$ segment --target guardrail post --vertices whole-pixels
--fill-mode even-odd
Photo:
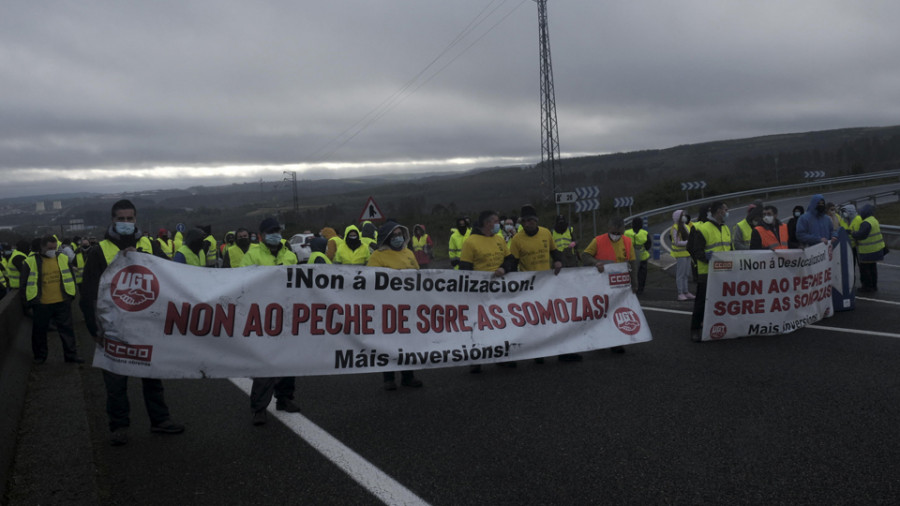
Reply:
[[[661,235],[662,234],[657,233],[653,234],[652,258],[655,260],[659,260],[661,255],[661,249],[660,245]]]

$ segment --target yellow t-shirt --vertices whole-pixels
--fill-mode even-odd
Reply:
[[[463,244],[460,256],[460,261],[472,263],[474,271],[494,271],[501,266],[505,257],[509,255],[509,250],[503,238],[495,235],[487,237],[483,235],[473,233]]]
[[[538,227],[537,233],[533,236],[529,236],[524,230],[514,235],[509,244],[509,252],[519,260],[519,271],[536,271],[549,270],[551,266],[551,259],[550,252],[558,250],[550,232],[546,227]]]
[[[53,304],[65,301],[64,300],[62,289],[61,274],[57,258],[48,258],[42,256],[41,277],[41,291],[40,304]]]
[[[418,269],[419,265],[413,252],[406,247],[398,251],[395,250],[389,249],[378,249],[371,254],[366,265],[374,267],[383,267],[395,269]]]

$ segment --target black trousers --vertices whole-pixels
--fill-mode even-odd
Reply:
[[[107,393],[107,412],[109,420],[109,427],[112,432],[118,428],[130,426],[130,406],[127,393],[128,376],[120,375],[104,370],[103,375]],[[169,411],[164,399],[164,390],[161,379],[141,378],[144,403],[152,425],[156,425],[170,418]]]
[[[273,396],[276,398],[277,402],[282,402],[288,400],[293,400],[295,388],[295,377],[276,377],[274,378],[253,378],[250,398],[251,404],[251,411],[256,412],[261,411],[266,409],[270,403]]]
[[[405,381],[414,379],[414,371],[410,370],[401,371],[401,375],[402,381]],[[388,372],[383,372],[383,379],[385,382],[390,381],[395,381],[395,371],[390,371]]]
[[[877,273],[877,262],[859,262],[860,280],[862,287],[866,288],[877,289],[878,274]]]
[[[639,262],[639,264],[637,276],[638,280],[637,291],[638,294],[642,293],[644,289],[647,277],[648,271],[648,261],[644,260]]]
[[[705,309],[707,294],[707,276],[703,274],[697,282],[696,296],[694,303],[691,324],[691,330],[702,330],[705,313]]]
[[[45,360],[48,355],[47,333],[51,322],[55,324],[62,342],[65,360],[69,361],[77,358],[76,339],[74,334],[70,301],[65,301],[53,304],[37,304],[33,306],[32,333],[32,348],[34,359]]]

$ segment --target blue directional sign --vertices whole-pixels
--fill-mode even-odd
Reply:
[[[575,189],[575,192],[579,199],[584,199],[595,198],[599,196],[599,187],[595,186],[589,186],[585,187],[580,187]]]
[[[599,199],[586,199],[575,202],[575,211],[581,213],[579,212],[591,211],[595,210],[599,208]]]
[[[175,229],[176,227],[176,231],[183,233],[185,232],[186,228],[186,226],[182,223],[177,223]]]
[[[629,207],[633,205],[634,201],[634,197],[621,197],[619,198],[614,198],[614,207],[616,208],[625,207]]]

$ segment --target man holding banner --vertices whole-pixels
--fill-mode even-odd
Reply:
[[[293,402],[295,387],[295,377],[253,378],[250,399],[253,425],[264,425],[267,421],[267,408],[272,399],[273,394],[276,399],[276,410],[296,413],[300,411],[299,407]],[[250,248],[241,260],[241,267],[256,265],[260,266],[293,265],[299,263],[296,255],[286,243],[282,242],[281,227],[277,220],[272,217],[267,217],[260,224],[259,232],[262,239],[257,248]]]
[[[731,232],[724,222],[728,216],[728,205],[722,201],[716,201],[710,205],[709,219],[695,227],[697,233],[690,245],[692,258],[696,261],[698,268],[698,282],[691,323],[691,339],[696,342],[701,341],[707,294],[707,286],[710,260],[715,252],[732,250]]]

